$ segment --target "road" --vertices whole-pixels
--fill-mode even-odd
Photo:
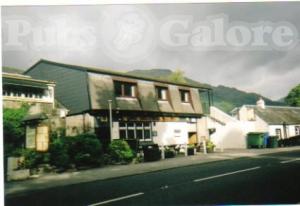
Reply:
[[[188,205],[211,204],[291,204],[300,203],[300,151],[288,152],[264,155],[253,158],[248,157],[236,159],[196,165],[125,177],[71,185],[30,192],[11,195],[6,197],[6,205],[11,206],[41,205],[45,206],[50,205],[94,205],[136,205],[140,206],[145,205]]]

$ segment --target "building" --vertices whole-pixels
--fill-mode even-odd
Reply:
[[[54,81],[56,82],[56,87],[55,98],[64,105],[69,111],[66,121],[66,131],[67,135],[74,135],[85,132],[91,132],[96,134],[105,146],[113,139],[137,140],[141,144],[147,144],[156,143],[161,146],[166,145],[178,145],[197,144],[203,138],[208,138],[208,131],[203,118],[205,115],[205,103],[211,101],[204,101],[205,97],[210,100],[210,88],[206,86],[198,84],[186,84],[141,77],[113,71],[79,66],[54,62],[46,60],[40,60],[26,71],[26,74],[39,79]],[[112,117],[112,125],[110,125],[110,113]]]
[[[300,135],[300,107],[276,106],[266,106],[263,99],[259,99],[256,105],[244,105],[233,110],[231,116],[217,108],[213,107],[210,108],[210,115],[207,117],[208,127],[211,132],[210,137],[218,149],[235,148],[247,148],[247,144],[246,137],[249,132],[257,132],[268,133],[269,136],[277,136],[282,139]]]
[[[250,126],[252,131],[257,132],[268,132],[270,136],[278,136],[280,140],[287,138],[300,135],[300,107],[276,106],[266,106],[264,101],[265,100],[261,99],[257,101],[257,105],[245,105],[239,108],[233,109],[232,113],[234,117]]]
[[[7,108],[16,109],[25,104],[29,106],[28,114],[24,117],[24,122],[26,126],[26,134],[25,147],[38,150],[39,151],[45,151],[48,149],[50,132],[64,126],[63,119],[60,118],[66,115],[67,110],[54,99],[55,83],[51,81],[35,79],[27,75],[12,73],[2,73],[3,95],[2,94],[3,102],[3,109]]]

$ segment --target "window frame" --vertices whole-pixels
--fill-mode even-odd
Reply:
[[[282,139],[282,132],[281,128],[276,128],[275,131],[276,137],[277,135],[279,139]]]
[[[160,86],[156,86],[155,91],[156,89],[156,96],[159,101],[169,101],[170,97],[169,95],[169,91],[168,87]],[[161,92],[163,91],[164,89],[166,92],[166,97],[165,99],[161,98],[163,96]]]
[[[114,84],[114,92],[116,96],[116,97],[133,98],[137,98],[138,95],[137,90],[137,85],[136,83],[121,81],[116,81],[115,79]],[[131,96],[127,95],[126,94],[125,90],[125,86],[128,86],[129,84],[130,88]],[[121,90],[120,94],[117,94],[117,84],[120,84]],[[131,90],[134,89],[134,91]]]
[[[190,90],[186,89],[179,89],[180,95],[180,99],[182,103],[191,103],[191,95]],[[185,101],[185,96],[183,101],[182,96],[182,94],[188,94],[188,99],[189,100]]]
[[[121,127],[119,126],[119,134],[120,136],[121,131],[125,131],[125,138],[121,138],[119,135],[119,139],[129,140],[133,139],[141,141],[152,141],[153,139],[153,132],[152,123],[150,122],[119,122],[119,124],[120,126],[120,123],[124,124],[126,124]],[[129,130],[133,130],[134,134],[134,138],[128,138],[128,132]],[[142,138],[138,138],[137,135],[137,130],[141,130],[142,132]],[[145,130],[149,131],[150,138],[145,138]],[[133,124],[133,126],[128,126],[128,124]],[[142,125],[136,125],[139,124],[142,123]],[[147,124],[149,125],[144,125]]]

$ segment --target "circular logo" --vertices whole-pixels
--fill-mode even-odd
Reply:
[[[146,57],[151,54],[151,52],[154,48],[154,41],[153,41],[155,33],[155,20],[152,16],[151,13],[144,8],[143,9],[128,5],[114,5],[112,6],[108,6],[104,8],[104,12],[102,14],[100,31],[101,33],[101,38],[103,45],[104,53],[106,53],[109,57],[115,61],[129,64],[135,62],[141,61]]]

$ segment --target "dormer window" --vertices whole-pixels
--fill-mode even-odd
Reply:
[[[138,96],[136,94],[136,84],[132,83],[116,81],[114,83],[115,89],[115,93],[117,97],[134,97]]]
[[[167,87],[156,87],[156,91],[158,100],[168,100],[168,91]]]
[[[181,102],[185,103],[189,103],[190,101],[190,91],[188,90],[180,90]]]

